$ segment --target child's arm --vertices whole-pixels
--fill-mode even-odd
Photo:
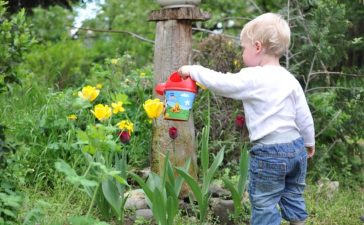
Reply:
[[[197,65],[190,65],[186,66],[182,66],[178,71],[182,78],[189,77],[189,75],[192,79],[201,84],[216,94],[219,95],[230,98],[242,100],[247,96],[249,96],[249,93],[252,87],[252,81],[250,78],[251,74],[243,72],[236,74],[227,73],[227,74],[214,71],[204,67]]]
[[[296,108],[296,117],[295,121],[300,131],[300,133],[304,139],[304,142],[308,152],[308,158],[310,158],[314,155],[315,151],[315,135],[314,124],[311,112],[308,105],[303,91],[297,80],[297,87],[295,92]]]

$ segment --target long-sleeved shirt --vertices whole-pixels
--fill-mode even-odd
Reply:
[[[213,92],[218,95],[239,100],[242,100],[245,114],[247,129],[248,127],[250,141],[253,142],[271,134],[282,134],[293,131],[298,131],[303,138],[306,147],[310,147],[315,145],[315,135],[313,119],[302,88],[297,80],[291,73],[281,66],[262,66],[244,68],[239,73],[222,73],[214,71],[198,65],[189,66],[189,72],[192,79],[200,83]]]

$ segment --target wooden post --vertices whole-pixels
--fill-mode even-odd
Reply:
[[[207,20],[210,16],[196,7],[185,7],[183,8],[171,8],[152,11],[149,16],[149,21],[156,21],[156,27],[155,45],[154,56],[154,86],[158,83],[165,82],[169,75],[183,65],[191,64],[192,46],[192,21],[201,20]],[[191,157],[191,163],[189,172],[192,176],[197,177],[197,162],[196,153],[195,132],[192,112],[189,119],[185,122],[171,121],[165,120],[161,117],[154,122],[153,129],[153,137],[151,157],[151,171],[161,174],[164,164],[164,156],[169,150],[171,162],[175,165],[183,167],[187,159]],[[178,129],[178,137],[173,142],[168,133],[170,127],[173,126]],[[186,185],[183,185],[181,192],[181,197],[186,197],[189,191]],[[163,97],[154,92],[154,97],[158,97],[163,101]]]

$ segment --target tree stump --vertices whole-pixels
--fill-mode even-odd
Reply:
[[[163,9],[152,11],[149,16],[149,21],[156,21],[156,27],[155,45],[154,56],[154,86],[158,83],[165,82],[171,73],[183,65],[191,64],[192,48],[192,22],[198,20],[207,20],[210,16],[196,7],[187,7],[181,8]],[[153,125],[153,139],[151,149],[151,170],[156,173],[161,174],[164,166],[164,156],[169,152],[171,162],[174,166],[183,167],[187,159],[191,158],[191,164],[188,172],[193,176],[197,178],[197,159],[196,154],[195,131],[192,113],[191,114],[189,120],[184,122],[165,120],[161,117],[156,120]],[[173,126],[178,129],[178,137],[173,141],[169,136],[168,129]],[[180,197],[186,197],[189,191],[188,186],[184,184],[181,191]],[[160,98],[163,102],[163,96],[159,96],[154,90],[154,97]]]

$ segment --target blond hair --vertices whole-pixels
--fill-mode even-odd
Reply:
[[[287,21],[283,19],[282,15],[271,13],[266,13],[257,17],[246,24],[243,28],[241,32],[240,37],[241,42],[246,39],[253,44],[257,41],[261,42],[263,47],[265,47],[265,53],[279,57],[280,57],[288,50],[290,43],[290,29]]]

